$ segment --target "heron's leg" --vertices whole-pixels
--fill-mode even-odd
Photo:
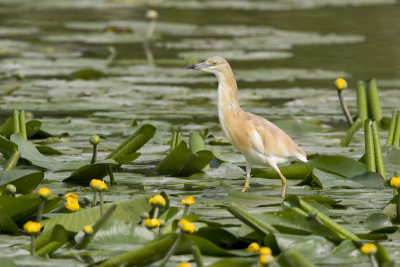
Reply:
[[[246,178],[244,188],[243,187],[242,192],[246,192],[247,188],[248,190],[250,178],[250,174],[252,166],[250,162],[248,161],[246,161]]]
[[[286,183],[287,183],[286,179],[280,171],[276,163],[274,162],[268,161],[268,163],[279,175],[282,181],[282,190],[281,194],[282,198],[285,198]]]

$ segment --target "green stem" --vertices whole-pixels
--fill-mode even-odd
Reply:
[[[395,109],[392,114],[392,117],[389,130],[387,139],[385,144],[387,147],[392,146],[394,134],[395,133],[397,117],[398,113]]]
[[[379,265],[376,259],[374,254],[369,254],[369,259],[372,267],[379,267]]]
[[[357,88],[357,100],[358,112],[358,116],[361,120],[361,121],[364,125],[365,120],[368,119],[368,106],[366,90],[365,86],[363,81],[358,81]]]
[[[300,204],[302,209],[309,213],[315,214],[320,220],[323,223],[328,227],[338,233],[342,235],[346,238],[353,240],[360,240],[359,237],[354,234],[345,228],[341,226],[327,216],[323,213],[309,204],[303,200],[299,198]]]
[[[347,147],[351,141],[354,134],[361,128],[362,122],[360,118],[357,118],[350,128],[349,129],[346,134],[344,138],[342,139],[341,144],[342,147]]]
[[[397,111],[396,123],[395,130],[393,137],[392,146],[397,147],[399,146],[400,138],[400,111]]]
[[[397,218],[397,223],[400,224],[400,189],[397,189],[397,213],[396,220]]]
[[[372,119],[376,121],[378,123],[380,122],[382,118],[382,114],[380,102],[378,92],[377,83],[376,85],[376,81],[374,78],[369,81],[369,87],[368,92],[369,102],[371,110]]]
[[[17,164],[20,157],[20,152],[18,151],[14,151],[14,152],[9,159],[6,166],[5,166],[4,170],[10,170],[14,168]]]
[[[353,125],[353,120],[346,104],[343,95],[343,90],[338,90],[337,89],[340,103],[341,106],[347,121],[350,126]]]
[[[116,183],[114,178],[113,171],[111,166],[107,166],[107,171],[110,179],[110,183],[111,185],[115,185]]]
[[[386,181],[386,176],[385,171],[383,158],[381,144],[380,140],[379,133],[376,122],[374,120],[371,125],[372,129],[373,140],[374,146],[375,157],[376,169],[379,174],[383,176]]]
[[[159,207],[155,207],[153,217],[153,219],[157,219],[158,217],[159,211]]]
[[[15,133],[19,133],[20,131],[19,116],[19,112],[16,110],[14,110],[13,113],[13,129],[14,127],[13,132]]]
[[[375,157],[374,150],[374,146],[372,134],[371,123],[369,120],[366,120],[365,124],[364,122],[365,142],[365,152],[366,156],[367,170],[371,172],[376,172]]]
[[[98,193],[99,192],[95,191],[93,196],[92,203],[91,202],[92,206],[96,206],[97,205],[97,201]]]
[[[45,204],[46,200],[43,198],[41,198],[40,203],[38,209],[37,218],[37,222],[41,222],[42,221],[42,217],[43,211]]]
[[[104,191],[100,191],[100,215],[103,216],[104,199]]]
[[[183,230],[182,232],[181,230],[175,241],[168,252],[167,253],[162,260],[159,266],[162,267],[164,267],[168,261],[171,256],[174,252],[176,248],[184,234]]]
[[[33,257],[35,254],[35,234],[31,234],[31,241],[30,252]]]
[[[74,248],[77,249],[82,249],[86,248],[89,243],[99,230],[110,217],[113,213],[117,207],[117,205],[113,205],[106,211],[104,215],[99,218],[93,226],[93,233],[88,235],[88,234],[85,233],[84,237],[78,242],[77,243]]]
[[[97,144],[93,144],[93,151],[91,160],[90,164],[94,164],[96,162],[97,152]]]
[[[202,257],[200,249],[196,245],[192,245],[191,248],[193,256],[195,260],[196,264],[197,267],[204,267],[203,260],[202,262]]]
[[[26,140],[27,140],[26,123],[25,112],[24,110],[21,110],[19,114],[19,118],[20,130],[21,134],[25,141]]]
[[[183,212],[182,218],[186,217],[188,214],[190,207],[190,205],[185,205],[184,214]]]

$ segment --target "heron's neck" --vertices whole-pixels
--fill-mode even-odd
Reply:
[[[238,90],[235,77],[231,69],[229,69],[222,72],[215,73],[218,79],[218,109],[220,114],[225,112],[231,113],[235,117],[237,117],[241,111],[238,99]]]

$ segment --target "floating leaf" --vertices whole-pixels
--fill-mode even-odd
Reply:
[[[37,215],[38,208],[40,201],[40,197],[36,194],[30,194],[22,196],[16,198],[7,196],[0,196],[0,205],[4,213],[8,215],[16,224],[23,224],[29,219]],[[62,198],[52,195],[49,200],[45,202],[43,213],[44,214],[58,207],[62,203]]]
[[[35,242],[36,255],[40,256],[49,255],[68,242],[68,232],[60,225],[56,225],[53,229],[52,231],[44,232],[39,236]],[[30,246],[28,246],[28,249],[30,249]]]
[[[316,168],[312,171],[314,181],[322,188],[380,188],[384,188],[385,184],[384,178],[380,175],[376,173],[370,172],[363,173],[358,175],[354,177],[348,178],[320,170]]]
[[[36,145],[36,149],[42,154],[51,155],[62,155],[62,152],[51,147],[46,145],[39,145],[37,147]]]
[[[6,233],[10,233],[14,234],[18,232],[19,228],[18,227],[15,223],[6,213],[2,208],[0,204],[0,232]]]
[[[131,154],[135,152],[139,149],[153,137],[156,131],[156,128],[152,125],[149,124],[145,124],[136,131],[128,138],[117,148],[111,153],[107,156],[107,159],[111,158],[112,159],[120,158],[122,156],[126,156]]]
[[[296,251],[292,250],[289,250],[284,252],[278,257],[276,261],[282,266],[289,267],[313,267],[314,265],[307,261],[301,254]]]
[[[253,215],[249,213],[249,212],[239,205],[235,203],[231,203],[228,207],[228,211],[234,215],[237,218],[255,230],[262,234],[267,235],[271,233],[276,233],[278,232],[275,228],[265,221],[260,219]]]
[[[43,225],[45,226],[45,231],[47,231],[53,227],[58,224],[62,225],[67,231],[78,232],[82,230],[85,225],[90,225],[96,222],[100,217],[100,207],[95,207],[83,209],[76,212],[65,214],[43,221]],[[121,220],[127,222],[132,222],[136,223],[140,221],[140,215],[144,212],[149,212],[151,207],[148,202],[148,197],[137,197],[122,201],[104,205],[105,210],[109,208],[116,203],[117,207],[110,219]]]
[[[297,163],[289,166],[285,166],[281,167],[280,168],[281,173],[289,180],[294,179],[304,179],[308,177],[311,173],[313,169],[313,168],[310,164],[304,163]],[[279,175],[276,171],[271,168],[267,169],[255,168],[253,168],[251,174],[255,177],[263,178],[276,179],[281,179]]]
[[[17,149],[17,146],[12,142],[2,136],[0,136],[0,152],[3,154],[6,159],[10,158]]]
[[[170,175],[188,175],[202,171],[210,162],[212,160],[213,156],[212,152],[205,150],[198,151],[197,153],[193,154],[191,150],[188,149],[186,143],[182,140],[179,145],[168,154],[159,164],[156,168],[156,171],[161,174]]]
[[[62,181],[65,182],[81,184],[85,184],[88,185],[92,179],[101,179],[107,175],[108,171],[107,172],[108,167],[114,167],[118,166],[118,163],[112,159],[108,159],[106,160],[97,162],[93,164],[88,164],[83,166],[76,170],[67,178]]]
[[[280,251],[286,251],[291,249],[295,250],[306,258],[310,260],[315,259],[319,259],[324,258],[330,255],[334,247],[334,244],[323,237],[314,235],[297,235],[289,234],[275,233],[273,235],[276,243]],[[267,241],[271,243],[271,238]],[[269,243],[265,244],[269,247]]]
[[[51,158],[45,156],[40,153],[33,144],[29,141],[24,140],[20,133],[16,133],[11,136],[11,141],[18,145],[18,149],[21,153],[21,157],[26,159],[30,161],[34,165],[51,170],[59,171],[62,170],[67,170],[76,169],[80,167],[85,164],[85,161],[72,161],[68,163],[59,162]]]
[[[10,170],[6,171],[0,171],[0,191],[4,191],[6,186],[9,184],[13,184],[16,187],[17,191],[16,193],[23,194],[28,194],[39,185],[42,181],[44,177],[44,173],[42,172],[27,170]]]
[[[141,266],[144,265],[148,265],[161,259],[165,255],[177,238],[178,234],[173,233],[171,234],[164,235],[157,239],[146,244],[142,247],[138,249],[121,254],[102,263],[102,266],[109,266],[128,265],[132,266],[137,265]],[[225,250],[217,246],[206,239],[198,236],[185,234],[179,243],[175,251],[175,254],[186,254],[191,253],[191,245],[193,244],[199,247],[200,250],[203,255],[214,256],[240,256],[249,255],[249,253],[236,251],[234,252]],[[157,254],[153,252],[157,250]]]
[[[349,178],[367,172],[367,168],[366,168],[365,164],[350,158],[342,156],[332,156],[322,156],[315,159],[311,161],[311,165],[315,168],[317,168],[323,171],[328,172]]]
[[[370,233],[392,233],[398,230],[398,226],[393,226],[389,216],[384,213],[375,213],[370,215],[366,218],[365,223],[366,227],[373,231]]]
[[[104,73],[94,69],[85,69],[81,70],[78,70],[72,73],[71,74],[71,78],[76,79],[89,80],[93,80],[98,79],[104,76]]]

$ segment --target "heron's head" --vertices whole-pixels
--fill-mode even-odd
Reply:
[[[206,61],[188,66],[187,65],[186,69],[193,69],[200,70],[213,73],[216,74],[221,73],[225,70],[230,68],[229,63],[223,58],[219,56],[215,56],[208,58]]]

